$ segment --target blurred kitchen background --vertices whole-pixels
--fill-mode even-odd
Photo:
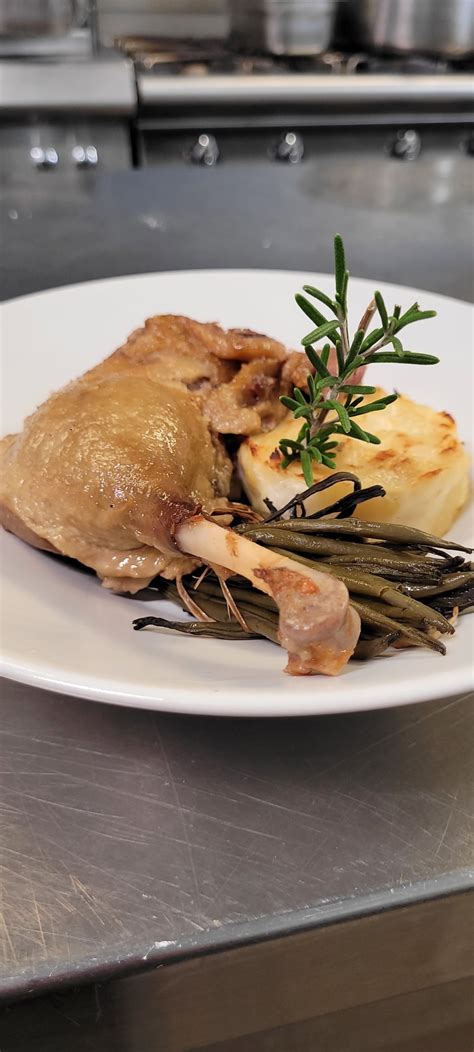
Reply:
[[[1,294],[3,298],[74,281],[153,270],[228,266],[331,270],[331,240],[336,229],[345,236],[354,273],[426,287],[468,299],[472,296],[472,252],[474,0],[0,0],[0,150]]]

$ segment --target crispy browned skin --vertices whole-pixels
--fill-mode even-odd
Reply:
[[[110,357],[46,401],[26,422],[21,434],[4,438],[0,446],[1,477],[0,520],[6,528],[39,547],[48,547],[91,566],[110,587],[137,590],[159,573],[175,574],[178,554],[172,540],[177,524],[201,508],[212,512],[229,491],[232,466],[217,432],[249,433],[271,425],[281,416],[279,369],[287,354],[281,343],[245,330],[224,331],[217,324],[202,324],[186,318],[166,315],[152,318]],[[180,572],[193,568],[194,560],[178,556]]]

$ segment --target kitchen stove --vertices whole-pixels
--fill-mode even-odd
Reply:
[[[36,60],[3,59],[0,63],[0,209],[2,221],[13,226],[22,218],[60,211],[63,216],[98,198],[111,207],[113,179],[126,170],[139,186],[137,168],[154,173],[158,205],[161,173],[171,172],[179,198],[181,172],[187,193],[204,192],[199,169],[211,196],[217,184],[212,171],[219,170],[219,194],[233,196],[236,183],[262,186],[268,178],[281,197],[281,209],[313,206],[347,213],[366,224],[374,214],[383,215],[392,230],[402,219],[436,213],[447,231],[457,224],[469,245],[469,209],[472,203],[473,109],[473,70],[469,63],[448,63],[423,57],[397,58],[333,51],[316,58],[275,57],[237,52],[221,40],[126,38],[116,40],[116,49],[77,57],[44,56]],[[153,209],[148,229],[161,231],[166,221],[158,207],[159,219],[153,227]],[[272,235],[266,231],[261,243],[272,245]],[[266,257],[255,265],[269,265]]]
[[[22,162],[17,149],[12,149],[12,124],[19,130],[14,142],[22,141],[21,127],[29,129],[29,150],[23,151],[31,178],[31,168],[52,170],[65,180],[64,149],[51,140],[52,131],[61,143],[67,126],[68,164],[82,169],[100,169],[103,159],[111,156],[110,143],[115,131],[120,142],[120,166],[149,166],[174,161],[206,167],[261,159],[294,165],[321,157],[322,136],[326,152],[356,128],[358,145],[372,143],[377,154],[390,155],[397,160],[416,161],[427,141],[442,140],[450,127],[458,130],[448,138],[468,153],[472,152],[472,63],[451,63],[421,56],[404,58],[332,51],[314,58],[242,53],[221,39],[194,39],[126,37],[116,39],[116,52],[70,58],[45,54],[31,62],[5,58],[0,64],[0,136],[9,152],[5,168]],[[106,115],[110,124],[106,150],[101,143],[74,138],[71,124],[72,118],[92,123],[99,117],[103,129]],[[124,154],[124,128],[129,143]],[[346,140],[354,149],[354,136]]]
[[[198,165],[206,168],[259,163],[317,166],[317,184],[322,192],[326,161],[329,167],[327,177],[331,180],[331,160],[350,154],[351,166],[369,166],[369,182],[386,183],[397,179],[391,162],[416,162],[423,154],[422,185],[428,190],[435,172],[426,171],[439,157],[448,155],[455,193],[460,181],[454,170],[463,166],[463,155],[472,153],[472,68],[469,62],[450,63],[424,56],[394,57],[332,51],[313,58],[241,53],[221,40],[127,38],[116,40],[120,51],[134,61],[137,87],[137,112],[135,126],[136,163],[143,167],[158,167],[169,163]],[[418,174],[412,164],[411,179],[415,185]]]

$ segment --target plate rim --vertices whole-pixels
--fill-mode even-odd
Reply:
[[[474,687],[474,681],[467,666],[453,683],[449,670],[443,676],[435,673],[415,679],[416,691],[408,680],[400,682],[395,679],[391,690],[387,688],[387,680],[383,682],[384,697],[364,703],[363,699],[354,701],[352,696],[360,697],[361,689],[348,686],[342,697],[333,698],[329,695],[319,698],[316,712],[310,698],[287,698],[283,695],[276,706],[270,689],[258,689],[256,702],[252,699],[226,702],[225,709],[216,710],[212,702],[227,693],[221,689],[197,687],[191,696],[191,704],[184,699],[181,690],[177,692],[172,688],[164,688],[158,697],[123,689],[111,679],[109,686],[90,685],[79,677],[74,680],[50,675],[45,671],[34,671],[31,667],[4,660],[0,670],[6,679],[58,694],[108,704],[187,715],[239,718],[279,718],[321,716],[382,710],[469,694]],[[309,677],[314,684],[316,693],[320,677]],[[394,653],[385,660],[390,661],[398,659]],[[235,692],[229,696],[235,700]]]
[[[63,293],[69,291],[109,284],[132,281],[148,278],[175,277],[179,275],[183,277],[206,276],[224,274],[282,276],[286,277],[297,275],[306,277],[310,276],[314,279],[324,278],[334,281],[334,274],[327,271],[273,268],[236,268],[224,267],[206,268],[171,269],[116,275],[69,283],[35,291],[6,299],[0,301],[0,310],[31,300]],[[413,292],[420,292],[462,307],[469,307],[474,315],[474,301],[465,300],[418,286],[412,286],[401,283],[362,277],[351,273],[350,278],[351,282],[371,286],[375,289],[381,286],[388,289],[396,289],[403,288]]]
[[[279,696],[272,702],[271,689],[257,687],[251,698],[249,690],[243,703],[237,699],[238,688],[233,687],[230,694],[223,688],[197,686],[190,693],[190,703],[183,696],[183,688],[164,687],[153,695],[130,689],[132,685],[123,680],[121,684],[111,679],[102,683],[81,676],[71,681],[61,667],[55,675],[52,667],[30,664],[7,659],[2,661],[0,670],[7,679],[55,693],[111,704],[193,715],[237,717],[280,717],[323,715],[390,708],[453,696],[472,690],[474,679],[467,664],[458,671],[435,668],[411,681],[408,676],[400,681],[383,680],[383,698],[374,698],[373,685],[366,703],[361,696],[362,686],[339,681],[340,688],[337,697],[322,694],[315,705],[310,696]],[[297,283],[311,275],[313,280],[334,281],[333,275],[326,272],[273,268],[245,268],[219,267],[150,271],[99,278],[57,286],[11,298],[0,303],[0,313],[24,309],[32,301],[61,298],[65,294],[95,293],[105,286],[175,279],[192,280],[198,275],[205,282],[217,276],[232,275],[245,279],[259,277],[291,279]],[[389,291],[403,289],[415,294],[420,293],[451,304],[455,308],[467,308],[474,320],[474,305],[468,301],[435,292],[384,281],[376,282],[370,278],[360,278],[351,275],[354,285],[373,290],[377,285]],[[223,708],[219,706],[219,697],[230,697]],[[312,677],[316,694],[319,677]],[[1,355],[10,353],[5,347]]]

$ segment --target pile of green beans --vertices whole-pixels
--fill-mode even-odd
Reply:
[[[341,580],[347,587],[351,604],[361,618],[362,630],[354,657],[365,660],[378,656],[392,646],[423,646],[444,654],[446,649],[439,636],[452,634],[454,629],[449,619],[456,610],[460,613],[474,607],[474,570],[466,557],[472,550],[456,542],[445,540],[411,527],[391,523],[373,522],[351,517],[359,503],[385,495],[381,486],[363,488],[357,476],[346,472],[334,472],[331,476],[313,485],[278,511],[267,501],[270,513],[267,519],[255,522],[243,521],[233,527],[235,531],[283,556]],[[234,605],[234,613],[230,610],[217,576],[211,572],[203,576],[185,578],[183,584],[208,620],[189,622],[172,621],[152,616],[136,619],[133,624],[137,630],[153,625],[187,634],[226,639],[266,638],[278,644],[278,607],[272,598],[255,589],[245,578],[233,577],[225,581]],[[352,484],[354,490],[327,507],[309,516],[305,512],[305,501],[315,493],[341,482]],[[175,584],[159,580],[157,586],[163,596],[184,606]],[[235,617],[235,606],[240,614],[240,623]]]
[[[337,577],[349,590],[350,602],[361,618],[362,632],[355,654],[356,658],[367,659],[377,656],[392,646],[423,646],[444,654],[446,648],[439,636],[453,634],[454,628],[448,619],[456,608],[460,611],[474,605],[474,571],[465,556],[470,550],[455,542],[447,541],[410,527],[353,519],[328,518],[303,518],[244,523],[238,525],[235,530],[249,539],[299,563]],[[183,582],[201,609],[212,621],[179,622],[153,617],[139,618],[133,625],[138,630],[152,624],[188,634],[225,639],[265,638],[278,643],[278,607],[270,597],[257,590],[244,579],[235,577],[227,579],[227,586],[246,626],[238,623],[229,611],[217,577],[211,572],[198,583],[191,575]],[[174,583],[160,582],[160,590],[164,597],[182,604]]]

